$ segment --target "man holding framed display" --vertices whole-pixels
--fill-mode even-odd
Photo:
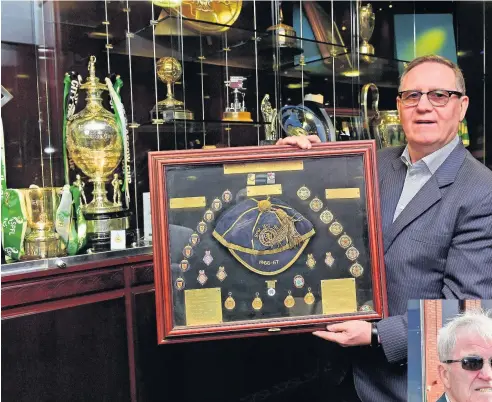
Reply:
[[[492,298],[492,172],[476,160],[465,148],[457,135],[459,122],[464,119],[469,103],[461,70],[454,63],[440,56],[425,56],[413,60],[402,74],[397,100],[399,115],[408,143],[406,147],[387,148],[379,152],[378,165],[389,312],[390,316],[375,324],[359,320],[326,326],[326,331],[315,331],[315,335],[343,346],[373,346],[359,348],[353,359],[354,382],[358,395],[363,402],[406,401],[407,375],[407,301],[411,299],[468,298]],[[283,138],[276,145],[293,145],[307,150],[320,140],[316,136]]]

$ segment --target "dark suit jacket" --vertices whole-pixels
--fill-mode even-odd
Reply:
[[[435,401],[438,402],[447,402],[445,395],[446,394],[442,394],[440,398],[437,400]]]
[[[407,401],[407,315],[407,302],[411,299],[474,298],[492,298],[492,172],[473,157],[460,142],[431,178],[416,195],[393,223],[393,216],[402,191],[407,169],[400,158],[404,147],[388,148],[379,152],[378,163],[389,313],[389,317],[380,321],[378,327],[382,347],[375,350],[368,347],[356,348],[354,355],[354,380],[358,394],[363,402]]]

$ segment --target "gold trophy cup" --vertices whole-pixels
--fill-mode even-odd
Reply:
[[[364,54],[362,57],[363,60],[369,63],[373,61],[371,57],[366,55],[374,55],[375,51],[374,46],[368,42],[370,39],[373,33],[375,25],[375,15],[373,12],[371,3],[365,6],[361,6],[359,12],[359,25],[360,29],[359,34],[362,40],[362,43],[359,48],[359,52]]]
[[[43,258],[47,258],[61,256],[65,254],[65,249],[58,234],[54,232],[55,222],[55,213],[58,205],[60,188],[48,187],[42,188],[35,187],[22,190],[25,200],[28,225],[31,231],[26,237],[24,242],[26,259]]]
[[[184,103],[174,98],[172,90],[172,85],[179,80],[182,74],[182,67],[178,60],[172,57],[162,57],[157,62],[157,74],[160,80],[167,84],[167,94],[166,99],[158,102],[156,106],[151,110],[151,119],[163,119],[164,121],[181,120],[193,120],[194,116],[191,111],[184,109]]]
[[[110,202],[107,197],[106,183],[111,182],[115,170],[119,167],[123,157],[123,140],[116,121],[114,115],[103,107],[101,95],[104,90],[108,90],[107,85],[100,83],[95,74],[95,66],[96,58],[91,55],[88,68],[90,74],[80,88],[87,90],[86,106],[83,110],[71,117],[67,123],[67,147],[70,158],[74,163],[89,179],[93,184],[92,201],[82,206],[82,210],[87,221],[88,242],[96,251],[106,249],[110,241],[110,231],[127,229],[129,225],[128,211],[124,210],[121,202]]]

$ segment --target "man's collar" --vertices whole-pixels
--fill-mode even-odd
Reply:
[[[446,401],[446,402],[450,402],[450,401],[446,393],[444,393],[444,394]]]
[[[428,155],[421,159],[421,160],[427,167],[432,174],[436,173],[435,172],[446,159],[452,151],[453,151],[460,140],[459,136],[455,136],[454,139],[443,147]],[[411,163],[411,159],[409,153],[408,144],[401,155],[401,159],[407,167],[414,165],[421,161],[419,161],[414,164]]]

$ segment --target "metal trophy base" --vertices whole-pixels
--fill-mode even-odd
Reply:
[[[66,253],[60,238],[55,232],[43,230],[34,230],[27,235],[24,242],[25,254],[21,259],[39,259],[64,256]]]
[[[168,122],[176,120],[194,120],[194,115],[191,111],[184,109],[170,109],[158,108],[158,113],[156,113],[155,107],[150,111],[150,116],[151,120],[160,119],[164,120],[164,122]]]
[[[269,145],[275,145],[278,140],[260,140],[260,144],[259,144],[260,146]]]
[[[223,121],[234,121],[251,122],[253,121],[251,117],[251,113],[246,111],[242,111],[238,112],[224,112],[223,115]]]
[[[87,224],[87,248],[94,252],[107,251],[111,249],[111,230],[127,230],[130,226],[130,216],[132,215],[131,211],[119,211],[119,212],[100,214],[84,214]],[[129,243],[127,242],[127,246],[129,247]]]

